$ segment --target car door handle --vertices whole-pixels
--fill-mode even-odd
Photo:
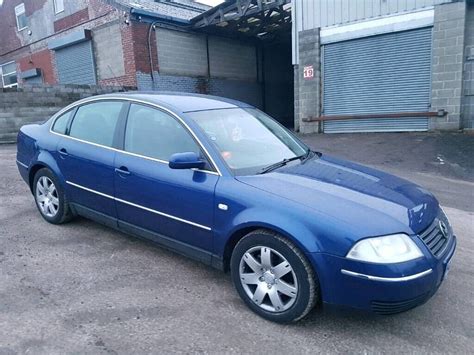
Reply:
[[[119,174],[126,175],[130,175],[130,171],[125,167],[123,166],[119,168],[115,168],[115,172],[117,172]]]
[[[65,148],[61,148],[59,151],[59,153],[61,157],[65,157],[69,155],[66,149]]]

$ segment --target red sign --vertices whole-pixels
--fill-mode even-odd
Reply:
[[[303,69],[303,75],[304,79],[310,79],[314,77],[314,70],[313,66],[305,66]]]

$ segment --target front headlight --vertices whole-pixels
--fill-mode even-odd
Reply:
[[[370,238],[362,240],[356,243],[349,252],[346,257],[350,259],[375,263],[395,263],[409,261],[423,256],[421,251],[408,235],[402,234],[396,234],[387,236]]]

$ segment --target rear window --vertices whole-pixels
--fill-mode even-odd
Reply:
[[[52,129],[54,132],[62,134],[66,134],[66,131],[73,112],[74,110],[72,109],[63,114],[58,118],[56,120]]]
[[[79,107],[74,117],[69,134],[72,137],[80,139],[89,142],[109,147],[112,146],[116,127],[123,104],[122,102],[116,101],[103,101],[99,102],[96,102]]]

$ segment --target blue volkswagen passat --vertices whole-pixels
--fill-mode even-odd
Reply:
[[[401,312],[421,304],[434,294],[446,275],[457,243],[450,224],[434,196],[421,187],[386,173],[312,151],[295,136],[261,111],[241,102],[202,95],[141,93],[137,92],[99,96],[78,101],[62,110],[45,123],[23,126],[18,136],[17,164],[21,175],[32,191],[39,211],[45,220],[54,224],[65,223],[78,214],[127,233],[153,240],[165,247],[231,273],[237,291],[246,304],[261,317],[277,322],[289,322],[301,319],[318,303],[337,304],[385,314]]]

